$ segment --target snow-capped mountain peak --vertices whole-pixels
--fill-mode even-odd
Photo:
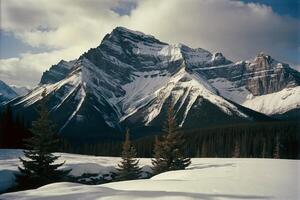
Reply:
[[[0,79],[0,104],[4,103],[18,96],[18,94],[8,85],[2,81]]]
[[[159,127],[167,105],[172,103],[179,124],[184,128],[193,128],[214,123],[232,123],[232,121],[247,121],[255,120],[253,113],[238,105],[248,101],[251,95],[253,100],[257,95],[269,94],[291,85],[298,84],[299,75],[286,65],[275,61],[268,56],[261,54],[252,61],[235,63],[229,60],[220,52],[212,53],[200,48],[193,49],[183,44],[168,44],[157,39],[155,37],[121,27],[117,27],[111,33],[106,35],[99,46],[91,49],[73,61],[62,61],[52,67],[44,73],[41,79],[40,86],[26,95],[11,102],[16,110],[21,110],[30,114],[41,97],[41,92],[46,88],[49,99],[49,109],[56,118],[61,133],[74,132],[79,135],[82,127],[90,131],[93,138],[99,128],[106,132],[126,127],[138,128]],[[252,104],[247,102],[247,106]]]

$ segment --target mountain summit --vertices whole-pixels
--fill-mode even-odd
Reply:
[[[276,94],[286,90],[296,90],[287,99],[299,95],[300,73],[292,69],[286,64],[280,63],[263,54],[259,54],[253,61],[245,61],[234,63],[226,58],[220,53],[212,53],[200,48],[194,49],[182,44],[171,45],[160,41],[152,36],[118,26],[111,33],[106,35],[99,46],[91,49],[73,61],[61,61],[43,74],[39,86],[28,94],[10,102],[14,110],[22,112],[28,119],[35,119],[35,106],[40,99],[42,91],[46,88],[49,109],[59,127],[59,131],[63,136],[76,139],[80,138],[92,140],[117,137],[113,132],[129,127],[142,135],[161,129],[161,120],[165,114],[165,109],[168,104],[173,104],[179,126],[185,128],[197,128],[223,124],[266,120],[270,118],[247,108],[263,112],[258,105],[265,103],[251,104],[256,99],[265,95]],[[296,108],[300,105],[291,103],[285,107],[281,103],[278,110],[274,110],[266,114],[274,114]]]

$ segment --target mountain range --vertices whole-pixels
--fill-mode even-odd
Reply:
[[[23,86],[12,85],[8,85],[4,82],[0,80],[0,104],[4,104],[13,99],[19,96],[26,95],[31,89],[27,87]]]
[[[79,140],[98,140],[118,138],[118,133],[128,127],[132,130],[134,137],[140,137],[160,130],[166,113],[166,107],[172,104],[179,126],[185,129],[190,129],[240,123],[248,123],[278,119],[297,119],[300,115],[300,73],[292,68],[287,64],[277,61],[270,56],[260,52],[253,60],[236,62],[232,62],[219,52],[215,53],[199,48],[194,49],[182,44],[168,44],[157,39],[153,36],[121,27],[117,27],[111,33],[106,35],[99,46],[91,49],[84,53],[78,58],[71,61],[61,61],[43,73],[39,86],[22,96],[10,99],[9,103],[15,112],[20,112],[30,121],[36,118],[36,105],[42,98],[41,93],[46,89],[47,97],[47,105],[61,135],[70,139]],[[14,91],[0,85],[0,93],[5,94],[1,91]]]

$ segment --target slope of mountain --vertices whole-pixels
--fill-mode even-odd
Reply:
[[[249,108],[268,115],[277,115],[282,114],[290,110],[300,108],[300,73],[297,71],[289,67],[289,65],[279,62],[267,55],[261,53],[252,61],[244,61],[236,63],[226,64],[215,67],[204,67],[195,68],[196,73],[203,74],[213,86],[218,89],[219,93],[224,97]]]
[[[2,81],[0,79],[0,104],[2,104],[18,96],[18,95],[12,88]]]
[[[29,87],[21,86],[14,85],[10,85],[11,89],[12,89],[19,95],[17,96],[22,96],[27,94],[29,93],[31,89]]]
[[[14,110],[21,112],[29,119],[35,119],[35,106],[40,99],[42,91],[46,89],[48,98],[48,106],[59,128],[60,133],[64,136],[71,138],[105,139],[120,136],[114,133],[126,127],[134,129],[143,134],[147,131],[153,131],[161,128],[161,121],[165,116],[166,106],[171,103],[174,107],[178,124],[184,128],[195,128],[207,126],[241,122],[249,122],[259,120],[268,120],[268,117],[245,108],[237,103],[244,103],[249,95],[266,95],[286,87],[292,87],[298,84],[299,75],[287,66],[282,64],[281,74],[276,84],[272,78],[264,81],[253,81],[253,75],[264,73],[264,68],[271,67],[267,64],[258,64],[262,71],[256,71],[254,65],[248,62],[234,63],[228,60],[220,53],[213,54],[201,48],[193,49],[181,44],[172,45],[162,42],[151,36],[136,31],[132,31],[122,27],[117,27],[111,33],[106,35],[99,46],[90,50],[75,60],[69,62],[62,61],[52,67],[42,75],[40,85],[28,94],[10,102]],[[228,85],[233,87],[223,88]],[[284,83],[280,82],[284,79]]]

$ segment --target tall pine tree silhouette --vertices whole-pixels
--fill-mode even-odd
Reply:
[[[35,188],[50,183],[62,181],[65,176],[71,171],[69,170],[59,170],[58,168],[62,166],[65,163],[54,163],[59,157],[52,154],[53,150],[57,147],[59,141],[56,136],[54,130],[54,126],[52,122],[49,118],[49,113],[46,106],[46,89],[42,93],[42,97],[43,97],[37,110],[38,117],[36,121],[33,122],[31,130],[32,134],[32,138],[26,140],[26,144],[29,149],[24,151],[25,158],[19,158],[23,165],[23,167],[19,167],[20,175],[17,176],[17,181],[20,189],[24,189]]]
[[[152,169],[154,174],[156,174],[167,171],[172,170],[179,170],[184,169],[191,164],[190,158],[185,157],[183,153],[184,143],[185,141],[182,133],[179,132],[174,113],[173,109],[169,104],[168,108],[167,117],[163,130],[164,134],[162,135],[161,140],[156,139],[154,149],[154,159],[152,159],[153,168]]]
[[[120,181],[125,180],[132,180],[140,178],[141,174],[141,169],[138,165],[139,161],[140,160],[136,159],[137,154],[135,149],[131,143],[130,141],[129,130],[128,128],[126,131],[125,140],[123,144],[122,159],[121,163],[119,164],[117,170],[118,170],[117,174],[116,179]]]

